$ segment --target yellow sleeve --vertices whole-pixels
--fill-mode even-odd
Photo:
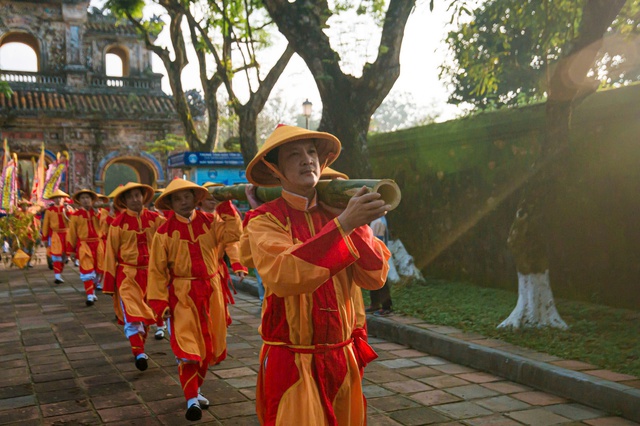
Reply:
[[[49,223],[51,219],[51,211],[46,209],[42,223],[42,236],[44,240],[48,239],[50,235],[49,234],[51,230]]]
[[[357,260],[358,256],[348,237],[344,237],[334,221],[330,222],[313,238],[303,243],[294,243],[290,234],[267,215],[260,215],[253,218],[247,223],[245,232],[248,237],[251,256],[256,267],[265,284],[275,294],[280,297],[309,293],[314,291],[333,276]]]
[[[226,201],[217,207],[217,211],[223,222],[214,221],[213,227],[216,234],[216,241],[219,247],[238,241],[242,233],[242,221],[236,209],[232,206],[230,201]]]
[[[119,227],[110,226],[108,231],[105,251],[104,266],[104,275],[103,292],[108,294],[110,293],[114,293],[117,285],[116,281],[117,257],[118,251],[120,247],[120,237],[121,228]]]
[[[71,216],[69,222],[66,239],[67,247],[67,254],[74,253],[76,249],[77,237],[77,229],[78,224],[77,220],[77,216]]]
[[[147,298],[150,302],[149,305],[153,308],[157,315],[162,316],[164,312],[168,307],[169,295],[168,286],[170,278],[168,263],[168,245],[171,239],[165,234],[156,233],[153,238],[150,252],[147,287]]]

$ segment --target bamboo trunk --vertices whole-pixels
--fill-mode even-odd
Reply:
[[[362,186],[366,186],[371,191],[380,193],[383,200],[391,206],[390,210],[395,209],[399,204],[401,200],[401,193],[399,187],[393,180],[387,179],[356,179],[348,180],[337,179],[333,180],[323,180],[319,181],[316,187],[319,200],[332,207],[345,208],[350,199]],[[208,188],[210,193],[218,200],[222,201],[231,200],[247,200],[245,192],[246,184],[237,184],[229,186],[217,186]],[[258,187],[256,190],[256,195],[259,200],[263,202],[268,202],[281,196],[282,187]]]

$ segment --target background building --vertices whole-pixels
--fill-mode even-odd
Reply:
[[[12,70],[0,62],[0,79],[9,83],[14,93],[10,98],[0,94],[0,138],[8,140],[11,151],[18,154],[21,164],[23,182],[31,177],[31,158],[38,155],[41,143],[45,143],[48,159],[52,161],[56,152],[68,151],[70,158],[69,172],[64,187],[72,192],[83,187],[93,187],[103,193],[108,193],[120,183],[134,180],[157,187],[165,186],[167,164],[162,164],[160,157],[147,152],[147,143],[163,139],[170,133],[182,135],[182,129],[176,115],[172,98],[161,91],[161,74],[154,73],[151,66],[152,54],[138,37],[133,27],[93,8],[89,10],[89,0],[14,1],[0,0],[0,50],[16,42],[28,54],[35,51],[37,68],[29,71]],[[119,66],[117,72],[107,73],[107,58],[113,58]]]

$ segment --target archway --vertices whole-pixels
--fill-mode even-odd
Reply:
[[[124,47],[115,45],[107,48],[105,52],[105,75],[113,77],[127,77],[129,74],[130,63],[129,65],[129,51]]]
[[[14,71],[18,71],[39,72],[40,68],[40,48],[38,40],[31,34],[24,32],[11,32],[0,38],[0,69]]]
[[[104,166],[104,174],[102,188],[102,193],[107,194],[111,193],[114,189],[129,182],[137,182],[156,187],[157,176],[153,167],[145,159],[132,157],[117,157]]]

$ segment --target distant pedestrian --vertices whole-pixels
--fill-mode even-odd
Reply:
[[[49,199],[53,201],[54,205],[46,209],[42,223],[42,237],[52,262],[54,274],[54,284],[60,284],[64,282],[62,275],[66,258],[66,237],[68,226],[70,212],[64,204],[65,199],[70,197],[69,195],[58,189],[49,196]]]
[[[216,208],[222,220],[216,221],[213,216],[196,210],[196,205],[208,195],[207,189],[183,179],[174,179],[154,203],[158,209],[167,211],[167,221],[161,225],[153,239],[150,255],[147,295],[149,304],[157,314],[165,318],[169,326],[171,346],[179,365],[179,377],[187,404],[186,418],[194,422],[202,417],[202,408],[208,408],[210,402],[199,392],[210,365],[217,364],[226,358],[226,336],[227,330],[225,300],[219,273],[219,247],[237,241],[242,231],[241,220],[235,209],[226,201]]]
[[[388,316],[392,314],[392,300],[390,290],[390,286],[387,280],[382,288],[375,290],[370,290],[370,296],[371,302],[370,306],[365,309],[366,313],[371,313],[376,316]],[[389,236],[388,228],[386,218],[383,216],[371,222],[370,226],[375,236],[379,239],[384,242],[385,246],[388,246]]]
[[[98,259],[99,247],[101,243],[100,234],[100,223],[99,216],[93,206],[98,197],[96,193],[89,189],[81,189],[74,194],[72,198],[80,207],[70,215],[69,225],[67,237],[67,253],[73,262],[78,261],[80,277],[83,282],[87,298],[86,303],[87,306],[92,306],[97,300],[95,293],[95,281],[97,277],[101,272],[98,268]]]
[[[154,192],[152,186],[136,183],[128,183],[114,196],[114,206],[122,212],[110,223],[105,251],[104,294],[113,294],[115,311],[119,322],[124,325],[125,335],[129,340],[138,370],[145,371],[148,366],[148,357],[145,352],[145,342],[149,332],[149,325],[156,323],[156,314],[146,303],[147,285],[149,262],[149,247],[156,230],[166,220],[157,213],[150,211],[143,206],[152,199]]]

